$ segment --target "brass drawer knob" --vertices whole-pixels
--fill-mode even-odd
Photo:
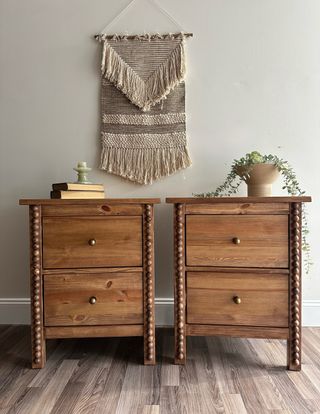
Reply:
[[[96,244],[96,240],[94,239],[90,239],[88,242],[89,245],[91,246],[95,246]]]
[[[232,240],[233,243],[238,245],[238,243],[239,245],[241,241],[240,238],[236,237],[235,236]]]
[[[238,296],[234,296],[233,298],[233,302],[236,304],[241,304],[241,298]]]
[[[93,305],[94,304],[97,302],[97,298],[94,296],[93,296],[89,298],[89,303]]]

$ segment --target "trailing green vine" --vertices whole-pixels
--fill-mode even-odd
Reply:
[[[223,183],[213,191],[204,193],[194,194],[195,197],[212,197],[231,196],[237,194],[240,185],[250,173],[251,168],[255,164],[260,164],[265,163],[275,165],[282,176],[283,180],[283,185],[282,189],[287,191],[290,196],[301,196],[306,193],[302,190],[296,176],[296,174],[288,161],[271,154],[267,155],[262,155],[257,151],[253,151],[238,159],[234,159],[232,164],[231,169]],[[302,248],[304,255],[304,268],[306,273],[308,274],[312,265],[310,246],[308,240],[309,228],[308,230],[307,214],[305,206],[304,204],[302,207]],[[240,176],[237,172],[237,168],[241,166],[247,167],[244,175]]]

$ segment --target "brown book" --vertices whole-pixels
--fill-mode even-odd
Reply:
[[[50,192],[51,199],[101,199],[105,198],[105,195],[104,191],[60,191],[56,190]]]
[[[58,190],[69,191],[67,190],[76,191],[104,191],[104,187],[103,184],[91,184],[71,183],[68,182],[64,183],[58,183],[52,184],[52,189],[54,190]]]

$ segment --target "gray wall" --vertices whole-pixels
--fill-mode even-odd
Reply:
[[[319,260],[320,230],[319,175],[320,127],[320,2],[316,0],[191,0],[158,0],[189,31],[194,31],[194,38],[188,41],[187,111],[189,145],[193,163],[191,168],[148,186],[136,185],[99,171],[99,70],[100,46],[91,38],[127,4],[129,0],[27,0],[0,0],[0,75],[1,199],[1,247],[0,298],[24,298],[28,296],[28,238],[27,207],[18,207],[18,198],[48,197],[51,183],[75,179],[72,168],[78,160],[86,160],[94,168],[93,181],[105,183],[108,197],[144,197],[189,196],[193,193],[213,189],[224,179],[232,159],[252,150],[278,154],[292,163],[306,192],[314,197],[314,203],[308,207],[314,263],[311,275],[304,278],[304,299],[320,299]],[[172,220],[171,207],[163,204],[156,208],[157,297],[172,297]],[[144,6],[144,15],[135,9],[115,25],[114,30],[175,30],[159,13]],[[280,182],[275,188],[276,195],[282,192]],[[244,185],[240,194],[246,194]]]

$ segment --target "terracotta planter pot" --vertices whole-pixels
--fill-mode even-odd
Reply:
[[[272,183],[279,177],[279,172],[276,166],[272,164],[255,164],[250,167],[249,173],[248,171],[248,167],[244,166],[240,166],[236,168],[236,171],[239,176],[243,177],[247,185],[247,196],[263,197],[272,196]]]

